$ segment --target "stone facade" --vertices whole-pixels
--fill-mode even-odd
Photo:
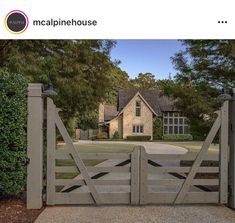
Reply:
[[[101,132],[108,132],[109,138],[113,138],[114,133],[118,131],[120,138],[125,139],[129,136],[150,136],[153,140],[153,118],[157,116],[158,117],[163,118],[163,127],[164,129],[163,134],[183,134],[187,133],[189,127],[187,122],[187,118],[176,108],[175,104],[176,100],[175,99],[162,94],[162,92],[155,90],[142,90],[129,89],[125,90],[120,90],[118,93],[118,100],[117,106],[113,105],[105,105],[104,102],[100,104],[99,109],[99,128]]]
[[[109,127],[109,138],[113,138],[114,133],[118,130],[119,136],[122,139],[126,139],[127,136],[133,136],[137,135],[141,136],[142,135],[146,135],[151,136],[151,140],[152,139],[153,131],[153,113],[140,96],[136,95],[128,104],[123,110],[124,111],[106,123]],[[99,108],[99,122],[105,122],[105,108],[104,103],[100,103]],[[136,101],[140,101],[141,103],[141,114],[140,116],[136,116]],[[139,125],[143,126],[143,132],[141,132],[137,133],[133,132],[133,125]]]
[[[152,112],[142,99],[138,96],[135,96],[125,108],[123,112],[123,139],[126,139],[127,136],[136,135],[150,135],[152,140],[153,130],[153,114]],[[143,133],[133,133],[133,125],[143,125]],[[136,102],[137,100],[141,101],[141,115],[137,117],[136,114]]]
[[[109,138],[113,138],[114,133],[117,131],[119,133],[119,137],[122,138],[123,138],[123,116],[121,115],[119,116],[118,117],[111,120],[109,124]]]

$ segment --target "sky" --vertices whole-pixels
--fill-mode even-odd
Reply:
[[[170,57],[179,51],[184,49],[180,41],[174,40],[118,40],[116,47],[112,49],[111,54],[112,60],[117,59],[121,60],[120,68],[128,73],[131,78],[137,77],[139,73],[144,73],[149,72],[155,75],[156,79],[161,79],[168,78],[170,72],[173,78],[177,71],[173,67]]]

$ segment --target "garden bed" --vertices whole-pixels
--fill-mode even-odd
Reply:
[[[0,202],[0,222],[3,223],[33,223],[39,215],[44,209],[44,208],[39,209],[41,210],[30,210],[26,209],[26,203],[25,201],[21,199],[12,198],[10,199],[1,199]]]

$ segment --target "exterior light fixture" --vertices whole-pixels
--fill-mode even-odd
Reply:
[[[50,81],[49,83],[43,86],[43,95],[47,97],[50,96],[55,96],[58,94],[54,91],[52,83]]]
[[[230,93],[227,89],[223,88],[222,91],[222,95],[221,93],[218,97],[218,99],[226,101],[227,100],[231,100],[232,98],[231,94]]]

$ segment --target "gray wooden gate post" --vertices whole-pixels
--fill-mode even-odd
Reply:
[[[229,116],[230,122],[229,142],[230,146],[229,172],[229,207],[234,208],[235,210],[235,88],[233,88],[233,94],[232,99],[230,102]]]
[[[221,120],[220,139],[220,164],[219,162],[220,170],[219,178],[220,180],[220,203],[223,204],[227,204],[228,202],[228,154],[229,150],[228,143],[228,123],[229,121],[228,116],[229,106],[229,102],[227,99],[223,104],[221,108]]]
[[[40,209],[42,206],[42,197],[43,165],[43,107],[42,88],[42,84],[29,84],[28,89],[28,107],[27,130],[27,155],[29,162],[27,168],[27,209]]]

